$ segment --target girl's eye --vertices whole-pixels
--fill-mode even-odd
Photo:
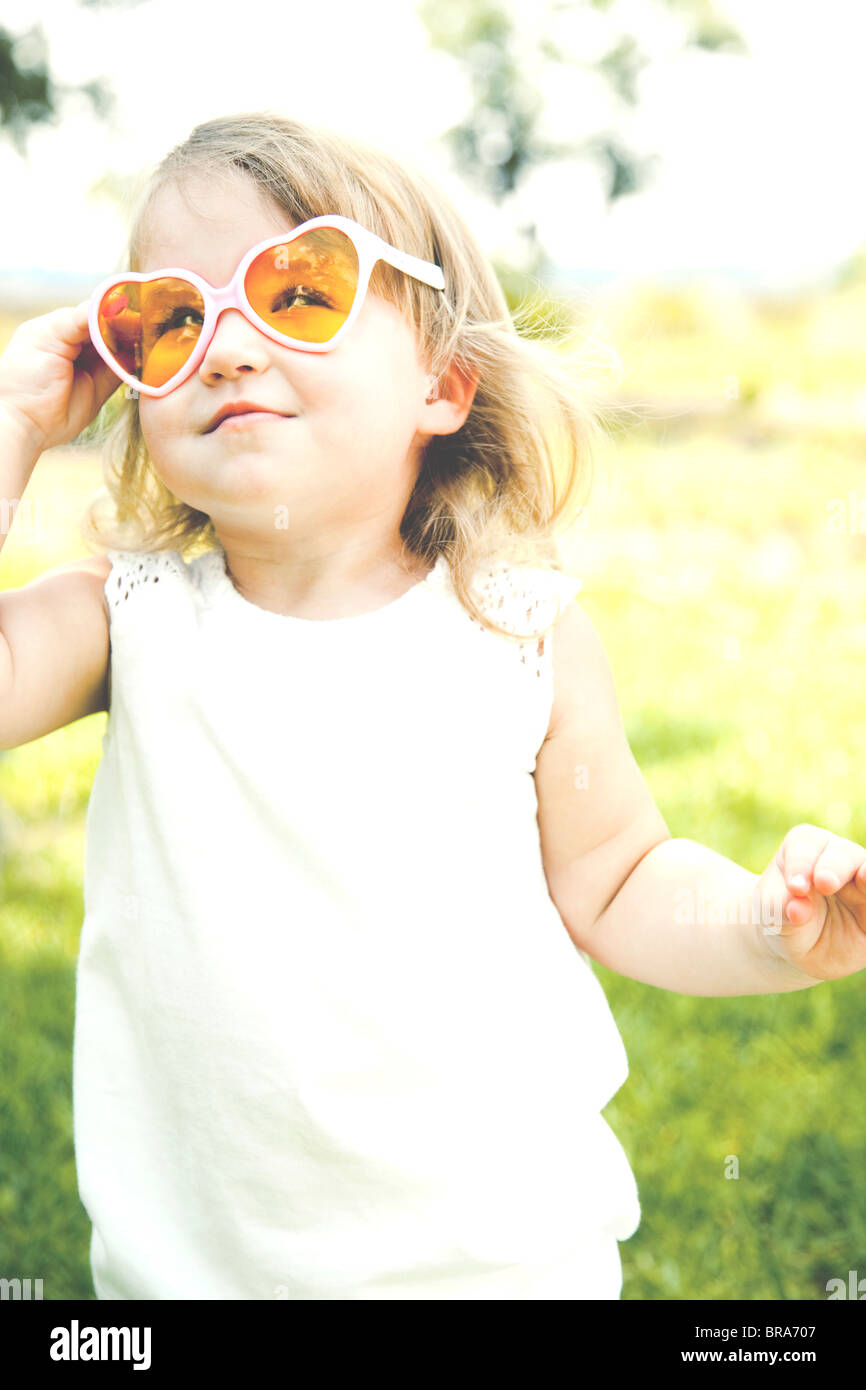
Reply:
[[[319,291],[302,285],[294,285],[286,288],[275,297],[272,307],[272,312],[276,312],[282,309],[289,309],[314,305],[330,308],[334,307],[333,302]]]
[[[185,328],[200,328],[203,323],[203,317],[200,311],[190,307],[178,306],[165,317],[154,324],[156,337],[174,330]]]

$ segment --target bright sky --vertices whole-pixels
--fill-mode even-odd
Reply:
[[[86,10],[70,0],[16,0],[14,31],[40,22],[48,36],[55,76],[71,84],[105,75],[117,93],[119,109],[114,129],[102,127],[85,109],[70,111],[59,127],[33,132],[26,163],[4,141],[0,146],[4,217],[0,231],[0,271],[23,267],[108,273],[116,266],[125,228],[109,204],[86,193],[107,167],[123,172],[157,160],[199,121],[234,111],[268,108],[353,133],[419,165],[447,187],[490,255],[508,248],[504,217],[473,194],[451,172],[435,139],[463,113],[467,90],[451,59],[430,50],[413,0],[333,0],[327,5],[274,4],[274,0],[246,0],[239,6],[210,8],[168,0],[146,0],[129,8]],[[659,57],[643,81],[643,98],[633,135],[643,149],[661,156],[652,190],[605,209],[597,177],[570,164],[540,174],[525,197],[553,260],[565,272],[674,276],[714,270],[772,289],[822,279],[866,239],[866,182],[860,176],[866,95],[862,75],[866,12],[861,0],[823,0],[820,5],[792,5],[789,0],[719,0],[750,45],[751,55],[674,57],[670,24],[648,22],[646,0],[624,0],[619,11]],[[580,133],[582,110],[597,111],[589,84],[554,67],[546,70],[546,129],[560,139]],[[599,17],[578,0],[557,23],[585,51],[597,40]],[[512,9],[529,34],[537,33],[548,7],[539,0],[512,0]]]

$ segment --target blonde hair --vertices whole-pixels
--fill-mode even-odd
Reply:
[[[222,117],[199,125],[147,177],[134,208],[124,269],[139,270],[152,199],[165,184],[181,184],[187,175],[245,175],[296,223],[328,213],[350,217],[401,250],[437,264],[444,271],[445,292],[435,290],[378,261],[369,288],[391,302],[415,325],[426,368],[439,382],[451,363],[480,377],[471,409],[459,431],[430,439],[400,527],[404,556],[430,565],[444,552],[458,599],[475,621],[504,636],[526,639],[495,624],[477,604],[470,587],[479,564],[500,560],[562,570],[557,539],[585,508],[592,486],[593,441],[602,423],[601,399],[577,350],[569,354],[521,333],[520,311],[512,318],[496,273],[447,195],[425,176],[394,157],[347,137],[266,111]],[[176,498],[153,470],[141,431],[136,400],[121,399],[113,423],[95,437],[105,445],[103,489],[91,500],[80,527],[86,544],[103,548],[197,552],[220,543],[209,516]]]

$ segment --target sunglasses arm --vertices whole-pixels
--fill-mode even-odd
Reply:
[[[444,290],[445,286],[444,276],[441,268],[421,259],[399,251],[377,238],[378,258],[383,259],[399,270],[439,290]]]

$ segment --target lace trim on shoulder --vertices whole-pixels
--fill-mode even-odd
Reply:
[[[111,607],[116,608],[128,599],[131,593],[145,584],[153,584],[170,575],[183,576],[185,572],[184,562],[176,550],[144,552],[109,550],[105,553],[112,562],[112,570],[106,582],[106,596]]]
[[[508,632],[532,635],[516,644],[521,663],[534,670],[537,677],[541,676],[545,653],[545,638],[565,608],[582,588],[582,580],[553,570],[501,563],[481,570],[472,581],[473,591],[485,615]],[[490,636],[496,636],[489,629],[483,628]],[[473,619],[478,627],[484,626]]]
[[[196,556],[191,562],[191,568],[194,573],[196,582],[201,592],[206,599],[212,597],[218,589],[225,575],[224,551],[220,548],[212,548]]]

